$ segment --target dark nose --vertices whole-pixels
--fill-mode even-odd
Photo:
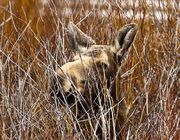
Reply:
[[[67,92],[64,92],[62,89],[62,88],[61,84],[57,83],[56,83],[53,88],[52,90],[51,88],[50,95],[52,97],[59,102],[61,102],[59,103],[63,105],[70,104],[71,104],[75,102],[75,98],[73,93],[71,89]]]

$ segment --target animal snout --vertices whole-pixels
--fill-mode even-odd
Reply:
[[[52,88],[50,92],[51,97],[55,98],[56,100],[62,104],[72,104],[75,100],[75,92],[74,94],[75,90],[73,89],[73,85],[69,82],[60,80],[56,78],[53,83],[54,83]]]
[[[75,95],[71,87],[69,90],[69,91],[64,92],[63,90],[56,90],[56,91],[55,95],[58,100],[61,104],[72,104],[75,100]]]

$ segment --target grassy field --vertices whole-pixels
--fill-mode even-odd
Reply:
[[[91,0],[56,0],[1,0],[0,3],[0,139],[54,139],[91,139],[91,137],[77,131],[74,124],[74,120],[65,108],[60,107],[50,99],[49,93],[50,85],[54,71],[63,64],[67,62],[71,59],[73,54],[68,47],[66,32],[66,26],[69,20],[77,24],[79,28],[94,39],[99,44],[111,44],[119,28],[128,23],[134,22],[138,24],[138,32],[133,47],[123,68],[119,86],[126,105],[126,112],[128,112],[123,128],[122,139],[129,139],[134,140],[145,139],[174,140],[179,139],[180,131],[180,103],[179,101],[180,89],[180,3],[178,0],[159,0],[155,1],[137,0],[131,3],[124,0],[115,1],[111,0],[95,2]],[[88,131],[88,127],[84,130]]]

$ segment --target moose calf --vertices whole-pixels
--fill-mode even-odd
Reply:
[[[126,25],[120,29],[117,36],[114,40],[113,45],[97,45],[95,41],[80,30],[76,25],[71,22],[70,21],[67,27],[67,32],[69,44],[76,54],[71,62],[66,63],[57,70],[55,74],[56,79],[53,85],[53,93],[60,103],[61,104],[66,106],[70,106],[70,108],[74,108],[78,118],[85,117],[85,116],[89,119],[96,118],[97,121],[99,116],[99,126],[97,130],[95,129],[97,135],[101,135],[101,137],[107,137],[111,138],[116,136],[118,139],[118,131],[121,131],[116,127],[120,127],[118,123],[114,125],[116,132],[111,135],[109,132],[111,132],[112,124],[110,128],[104,129],[105,124],[102,117],[106,118],[105,116],[110,112],[109,117],[110,118],[106,120],[107,122],[113,120],[113,113],[116,113],[118,111],[112,111],[114,106],[121,109],[121,105],[117,105],[120,100],[118,94],[120,94],[117,90],[116,85],[117,87],[116,81],[119,74],[119,70],[122,65],[123,61],[126,57],[128,55],[129,49],[132,44],[136,34],[137,30],[137,25],[133,23]]]

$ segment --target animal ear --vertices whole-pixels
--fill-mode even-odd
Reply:
[[[69,23],[67,27],[67,32],[69,44],[72,49],[76,51],[81,51],[79,52],[84,51],[82,50],[86,47],[92,46],[91,45],[95,44],[95,41],[90,37],[81,31],[74,23],[70,22]]]
[[[136,24],[134,23],[130,23],[132,24],[128,24],[121,28],[119,31],[117,39],[115,40],[117,52],[118,60],[118,61],[120,64],[125,57],[126,57],[126,52],[127,54],[128,50],[132,44],[134,40],[135,36],[137,32],[137,28],[138,29]]]

